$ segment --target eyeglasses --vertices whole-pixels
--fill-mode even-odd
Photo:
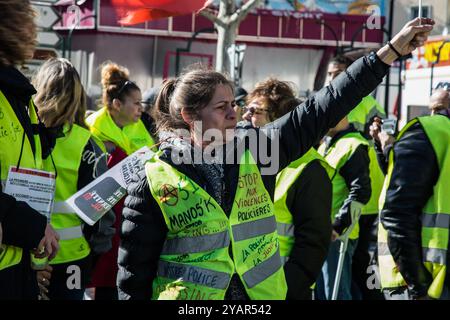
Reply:
[[[244,110],[246,112],[248,112],[253,115],[261,115],[269,111],[267,109],[257,108],[251,106],[249,107],[245,107]]]

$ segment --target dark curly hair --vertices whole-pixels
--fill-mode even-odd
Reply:
[[[247,105],[256,98],[263,98],[264,103],[267,107],[270,121],[273,121],[277,119],[293,109],[299,102],[296,98],[294,93],[293,86],[288,82],[279,80],[275,78],[269,78],[261,82],[257,83],[254,89],[247,97]]]
[[[0,0],[0,65],[5,66],[21,64],[32,57],[36,43],[36,26],[34,21],[35,13],[28,0]]]

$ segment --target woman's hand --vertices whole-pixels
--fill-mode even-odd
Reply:
[[[52,271],[52,267],[50,265],[46,265],[44,269],[39,271],[37,271],[37,279],[38,285],[40,292],[40,294],[45,298],[48,293],[48,288],[50,284],[51,275]]]
[[[370,135],[373,139],[377,145],[381,145],[379,135],[381,131],[381,126],[382,122],[381,118],[377,117],[376,116],[373,120],[372,124],[370,125],[369,130]]]
[[[415,50],[418,47],[423,46],[433,28],[434,20],[427,18],[415,18],[414,20],[410,21],[394,36],[390,42],[397,52],[403,56],[408,54]],[[389,65],[398,58],[397,54],[387,45],[378,50],[377,54],[382,61]]]
[[[50,224],[47,224],[44,237],[43,237],[34,253],[35,258],[41,259],[47,256],[49,261],[53,259],[56,255],[59,249],[58,241],[60,237],[52,227]]]

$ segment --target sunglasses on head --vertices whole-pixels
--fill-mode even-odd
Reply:
[[[124,92],[127,87],[132,86],[136,87],[136,84],[133,82],[128,80],[124,82],[124,83],[118,91],[116,97],[119,98],[123,92]]]

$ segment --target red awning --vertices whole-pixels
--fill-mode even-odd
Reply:
[[[173,0],[110,0],[120,19],[119,22],[124,25],[129,25],[141,23],[146,21],[153,20],[175,16],[185,15],[194,12],[200,11],[212,3],[212,0],[191,0],[187,1]]]

